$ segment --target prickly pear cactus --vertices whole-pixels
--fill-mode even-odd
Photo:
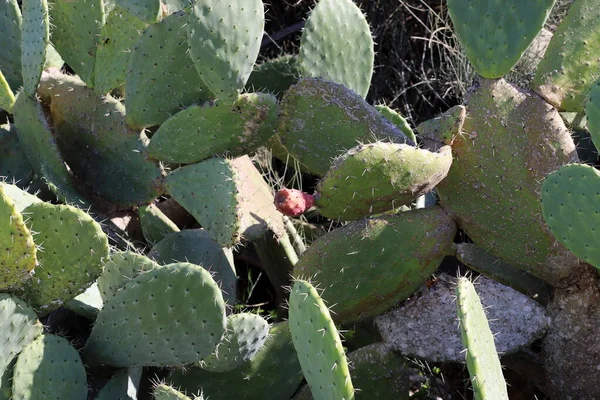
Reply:
[[[472,283],[468,278],[460,277],[456,286],[457,305],[457,311],[460,322],[460,330],[463,343],[466,348],[466,359],[476,400],[495,400],[508,399],[508,395],[499,358],[497,354],[493,335],[490,329],[484,309]]]
[[[113,296],[132,279],[144,272],[154,270],[159,265],[143,255],[128,251],[129,252],[118,252],[112,253],[105,264],[102,272],[97,281],[99,291],[104,302]]]
[[[23,84],[22,95],[31,96],[35,94],[44,66],[46,59],[46,51],[49,41],[49,24],[48,5],[46,0],[25,0],[23,3],[23,9],[21,33],[21,71],[23,78]]]
[[[192,400],[184,394],[172,387],[164,384],[159,384],[161,385],[157,385],[153,392],[153,396],[155,400]]]
[[[289,321],[292,338],[305,377],[310,387],[315,400],[340,399],[350,400],[354,398],[354,388],[352,384],[345,353],[337,330],[331,318],[329,310],[312,284],[306,281],[297,280],[291,290],[289,304]]]
[[[31,166],[27,158],[19,141],[15,125],[13,124],[0,125],[0,176],[8,177],[21,187],[26,187],[31,181],[33,173]]]

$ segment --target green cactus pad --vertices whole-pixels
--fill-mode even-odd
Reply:
[[[284,55],[277,58],[265,61],[255,67],[246,85],[248,92],[262,91],[272,93],[279,97],[300,79],[300,73],[296,56],[292,55]]]
[[[52,34],[52,43],[65,61],[89,87],[93,87],[97,47],[100,42],[102,28],[105,23],[105,2],[101,0],[89,0],[85,1],[55,1],[50,10],[50,17],[53,25]]]
[[[15,100],[15,96],[6,79],[1,70],[0,71],[0,109],[4,109],[5,111],[10,112],[14,104]]]
[[[282,100],[278,131],[281,142],[288,152],[310,171],[319,175],[325,175],[333,159],[356,146],[357,142],[370,142],[374,140],[388,140],[404,144],[407,140],[405,135],[374,108],[353,92],[341,85],[314,78],[306,78],[290,88]]]
[[[157,243],[169,235],[180,231],[176,224],[172,221],[153,203],[147,206],[143,206],[138,209],[138,213],[142,230],[144,237],[148,243],[153,244]]]
[[[594,168],[586,165],[572,164],[561,168],[548,176],[542,184],[542,211],[545,220],[556,239],[582,260],[600,269],[600,243],[599,236],[595,234],[597,227],[597,222],[594,218],[600,211],[600,203],[597,197],[600,192],[600,172]]]
[[[52,44],[53,43],[48,43],[46,50],[46,59],[44,69],[52,68],[56,68],[60,69],[64,66],[64,61],[58,53]]]
[[[16,363],[16,356],[13,360],[0,376],[0,400],[13,400],[12,393],[12,381],[14,366]]]
[[[442,206],[474,242],[489,253],[518,268],[527,271],[555,286],[581,268],[577,259],[554,239],[543,221],[540,202],[541,184],[547,174],[577,159],[576,149],[570,134],[557,111],[540,97],[534,94],[520,91],[503,80],[481,82],[478,88],[470,93],[466,101],[467,113],[461,133],[455,137],[452,147],[454,159],[448,175],[436,188]]]
[[[289,305],[289,324],[293,342],[297,352],[301,367],[315,400],[339,399],[354,400],[354,391],[344,350],[337,329],[331,318],[329,310],[319,295],[318,291],[308,282],[299,280],[294,283],[290,294]]]
[[[494,341],[494,336],[490,329],[484,309],[472,283],[468,278],[460,277],[456,288],[457,304],[457,313],[460,320],[460,331],[463,344],[466,348],[466,360],[476,400],[497,400],[508,399],[506,384],[502,373],[502,369]]]
[[[30,230],[36,232],[35,241],[43,247],[36,253],[40,265],[36,268],[34,277],[29,280],[25,290],[26,298],[29,304],[40,312],[47,313],[59,307],[65,302],[84,292],[101,273],[103,261],[108,257],[108,239],[102,230],[101,226],[86,213],[74,207],[66,205],[54,205],[47,203],[37,203],[31,205],[22,212],[27,218],[26,224]]]
[[[122,8],[142,20],[150,24],[158,22],[162,15],[161,0],[115,0],[116,8]]]
[[[266,320],[258,315],[250,313],[242,313],[229,316],[227,322],[227,330],[224,337],[217,347],[214,353],[202,360],[200,364],[203,369],[213,372],[223,372],[230,371],[241,366],[246,362],[252,360],[263,346],[268,335],[269,325]]]
[[[191,58],[199,75],[209,90],[222,100],[234,100],[245,85],[252,71],[259,52],[264,30],[265,16],[264,6],[262,0],[197,0],[189,15],[187,27],[187,37]]]
[[[175,371],[169,376],[168,380],[188,393],[197,393],[202,391],[206,397],[212,400],[229,400],[233,399],[248,400],[265,400],[265,394],[274,399],[289,399],[295,392],[302,379],[302,373],[296,352],[293,346],[290,332],[287,322],[282,322],[272,326],[264,346],[251,361],[247,361],[242,367],[226,372],[210,372],[197,367],[188,369],[185,373],[181,371]]]
[[[0,70],[4,75],[10,87],[15,91],[21,87],[23,83],[21,72],[21,35],[22,15],[17,0],[0,1],[0,36],[3,40],[2,51],[0,55]]]
[[[54,335],[42,335],[25,347],[19,356],[14,370],[13,383],[13,400],[41,399],[54,400],[81,400],[87,398],[87,376],[80,357],[76,349],[65,339]]]
[[[596,148],[600,148],[600,81],[597,81],[592,88],[589,93],[587,102],[585,112],[587,119],[589,133],[594,144]]]
[[[333,304],[334,318],[339,323],[355,321],[377,315],[409,297],[422,285],[439,266],[445,255],[449,252],[456,230],[455,222],[438,206],[374,218],[354,221],[343,227],[334,230],[320,237],[302,255],[293,272],[293,276],[309,277],[320,284],[325,290],[322,296],[328,302]]]
[[[355,147],[342,156],[335,160],[328,172],[316,186],[315,204],[322,215],[330,219],[352,220],[394,209],[407,205],[436,186],[447,174],[452,162],[451,147],[446,146],[436,153],[403,144],[378,142]]]
[[[242,94],[232,106],[220,102],[213,106],[192,106],[176,114],[165,122],[153,136],[149,146],[149,154],[157,159],[165,162],[186,164],[201,161],[216,155],[227,154],[234,157],[249,153],[264,145],[274,132],[278,108],[276,98],[272,95],[260,93]]]
[[[444,113],[437,117],[423,122],[417,128],[419,134],[422,138],[431,140],[435,142],[449,145],[452,144],[457,135],[461,134],[466,116],[466,106],[458,105],[451,108]]]
[[[84,206],[88,203],[73,189],[70,174],[66,168],[62,157],[40,104],[35,100],[26,96],[19,95],[13,108],[15,123],[20,142],[35,173],[39,176],[44,178],[50,188],[61,201],[74,203],[80,206]]]
[[[374,67],[374,44],[369,25],[360,9],[356,6],[352,0],[320,0],[310,14],[302,34],[298,62],[302,76],[320,78],[343,85],[365,98],[369,90]]]
[[[237,286],[237,279],[235,267],[233,263],[233,253],[231,249],[222,248],[210,235],[207,231],[201,229],[185,230],[169,235],[153,247],[147,256],[160,264],[169,264],[175,262],[189,262],[201,266],[210,272],[222,291],[225,302],[231,306],[235,304],[236,300]]]
[[[600,51],[600,0],[577,0],[572,3],[566,16],[554,34],[543,59],[539,65],[533,84],[537,92],[551,104],[564,111],[580,111],[584,109],[587,92],[600,74],[600,60],[597,56]]]
[[[222,247],[229,247],[238,243],[242,237],[252,240],[261,237],[269,228],[279,237],[284,234],[283,220],[273,205],[273,196],[270,189],[248,157],[244,156],[233,160],[214,158],[195,164],[182,167],[170,173],[164,180],[165,190],[194,217]],[[210,192],[204,189],[211,187]]]
[[[3,250],[0,254],[0,290],[14,289],[22,285],[30,276],[37,264],[36,253],[36,248],[30,231],[25,224],[21,213],[17,211],[11,198],[6,195],[2,186],[0,186],[0,246]]]
[[[136,131],[129,129],[125,123],[125,108],[119,101],[108,95],[101,97],[85,86],[83,82],[76,77],[69,76],[54,71],[45,74],[40,90],[43,96],[49,98],[58,145],[65,160],[73,172],[92,193],[120,207],[147,204],[160,194],[159,185],[162,178],[162,169],[157,163],[148,159],[146,153],[147,139]]]
[[[15,126],[11,124],[0,125],[0,177],[4,177],[10,182],[14,182],[22,187],[28,185],[33,176],[33,171],[21,146],[19,141]]]
[[[32,204],[42,202],[39,198],[25,191],[14,185],[4,182],[0,182],[0,187],[4,192],[10,199],[14,206],[16,210],[20,213]]]
[[[468,59],[479,74],[485,78],[492,79],[499,78],[509,73],[512,67],[516,64],[543,26],[556,0],[535,0],[524,2],[518,0],[494,1],[448,0],[448,8],[455,30],[460,42],[465,49]]]
[[[153,398],[156,400],[192,400],[184,394],[172,387],[164,384],[160,384],[154,389],[153,394]]]
[[[35,312],[22,300],[11,296],[7,294],[0,294],[0,340],[3,344],[0,347],[0,376],[4,376],[9,368],[11,361],[20,353],[22,349],[37,337],[42,334],[43,326],[37,319]],[[0,386],[1,393],[6,388],[3,382]],[[3,395],[0,393],[0,399]]]
[[[33,96],[37,89],[46,59],[46,49],[49,43],[49,23],[48,6],[46,0],[23,0],[22,19],[21,44],[21,71],[23,78],[23,87],[22,91],[23,95]]]
[[[126,120],[128,125],[134,128],[143,128],[160,124],[185,107],[195,103],[200,103],[210,98],[211,94],[205,87],[197,73],[189,56],[187,42],[183,39],[186,35],[185,25],[187,21],[187,14],[181,12],[170,15],[159,22],[148,27],[138,41],[129,58],[125,89],[126,94],[125,105],[127,112]]]
[[[103,306],[103,300],[99,291],[97,283],[94,283],[81,294],[64,304],[64,307],[89,320],[95,320],[99,311]]]
[[[143,371],[142,368],[129,368],[127,369],[121,369],[114,373],[108,383],[102,387],[95,400],[138,400],[138,391]]]
[[[111,254],[109,259],[104,266],[103,270],[98,279],[98,289],[103,300],[106,301],[116,294],[122,288],[129,282],[141,273],[151,270],[159,266],[150,259],[142,255],[128,251],[126,252],[119,252]]]
[[[415,143],[417,142],[416,137],[412,129],[409,124],[404,117],[394,110],[387,106],[383,105],[376,105],[375,107],[385,118],[391,122],[396,126],[405,134],[407,138],[411,140]]]
[[[198,362],[213,352],[225,332],[226,321],[225,314],[225,306],[220,290],[208,272],[199,266],[187,263],[179,263],[153,269],[137,276],[112,297],[108,299],[99,314],[90,336],[83,350],[86,364],[106,364],[125,367],[144,366],[180,366],[187,363]]]
[[[96,52],[94,90],[99,94],[104,94],[108,93],[112,90],[125,84],[127,69],[130,53],[129,49],[133,48],[139,39],[141,34],[148,25],[148,24],[125,9],[117,5],[108,15],[106,19],[106,24],[102,27],[100,40]]]

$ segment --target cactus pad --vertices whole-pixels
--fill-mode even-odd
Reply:
[[[233,104],[219,102],[213,106],[192,106],[178,113],[166,121],[153,136],[149,146],[150,155],[159,160],[171,163],[191,163],[201,161],[215,155],[221,155],[226,153],[231,156],[239,156],[255,150],[264,144],[274,133],[277,110],[277,101],[274,96],[261,93],[242,94]]]
[[[105,2],[101,0],[88,0],[86,1],[56,1],[51,8],[50,15],[53,24],[52,37],[52,43],[65,61],[89,87],[94,87],[94,76],[97,47],[100,41],[102,28],[105,23]]]
[[[46,59],[46,49],[49,44],[49,23],[48,6],[46,0],[24,0],[23,7],[21,39],[21,72],[23,76],[23,85],[22,94],[29,96],[33,96],[37,89]]]
[[[56,309],[65,302],[84,292],[101,273],[103,261],[108,257],[108,239],[102,230],[101,226],[86,213],[74,207],[66,205],[54,205],[47,203],[37,203],[30,206],[22,212],[27,218],[26,223],[29,229],[37,233],[34,239],[43,247],[36,253],[40,264],[36,269],[34,277],[29,280],[25,289],[28,303],[39,311],[46,313]]]
[[[586,105],[585,112],[587,118],[588,126],[589,133],[594,144],[596,148],[600,148],[600,81],[594,84],[588,95],[588,100]]]
[[[220,290],[208,272],[199,266],[187,263],[179,263],[153,269],[137,276],[107,301],[98,316],[89,338],[83,350],[86,363],[93,364],[106,364],[125,367],[144,366],[180,366],[187,363],[198,362],[213,352],[225,332],[226,323],[224,302]]]
[[[330,219],[351,220],[398,208],[410,203],[436,186],[447,174],[452,162],[451,150],[449,146],[443,147],[439,153],[435,153],[403,144],[377,142],[355,147],[334,161],[330,169],[316,187],[315,204],[322,215]]]
[[[259,52],[264,30],[265,16],[264,6],[262,0],[197,0],[189,16],[187,26],[187,37],[191,58],[199,75],[207,87],[217,98],[225,100],[233,100],[244,87],[252,71]]]
[[[355,321],[377,315],[409,297],[421,286],[438,267],[451,246],[456,230],[455,222],[438,206],[437,206],[393,215],[354,221],[345,226],[329,232],[318,239],[303,253],[294,269],[293,276],[307,276],[322,285],[325,290],[322,296],[327,301],[333,304],[334,318],[339,323]]]
[[[126,10],[130,13],[151,24],[159,21],[162,15],[161,0],[116,0],[116,5]]]
[[[14,370],[13,383],[13,400],[39,399],[56,400],[79,400],[87,398],[87,379],[85,370],[77,350],[65,339],[58,336],[48,334],[42,335],[25,347],[19,356]]]
[[[279,97],[300,79],[300,73],[296,56],[292,55],[284,55],[277,58],[265,61],[255,67],[246,85],[248,92],[261,91],[272,93]]]
[[[460,42],[465,49],[468,59],[479,74],[485,78],[492,79],[499,78],[509,73],[511,69],[518,61],[542,28],[556,0],[535,0],[524,2],[518,0],[496,1],[448,0],[448,8],[455,30]]]
[[[185,25],[187,21],[187,14],[180,12],[168,16],[161,21],[148,27],[141,36],[131,54],[129,60],[126,79],[125,90],[126,94],[125,105],[127,112],[126,120],[128,125],[134,128],[143,128],[160,124],[176,113],[183,107],[208,100],[212,96],[205,87],[197,73],[189,56],[187,42],[183,39],[186,35]]]
[[[586,165],[573,164],[561,168],[548,176],[542,186],[542,209],[544,218],[557,240],[565,246],[579,258],[599,269],[600,269],[600,247],[599,236],[595,234],[598,225],[595,217],[600,211],[600,203],[597,198],[600,191],[600,172],[594,168]]]
[[[116,294],[122,288],[129,282],[141,273],[154,269],[159,265],[142,255],[127,251],[128,252],[119,252],[111,254],[109,259],[104,266],[102,273],[98,278],[98,289],[103,300],[106,301]]]
[[[0,56],[0,70],[4,75],[10,87],[15,91],[22,86],[23,81],[21,71],[21,35],[22,15],[17,0],[0,1],[0,37],[3,38],[2,54]]]
[[[36,253],[36,247],[33,240],[32,235],[23,220],[23,216],[16,209],[11,198],[7,196],[4,192],[3,186],[0,186],[0,246],[3,250],[0,254],[0,290],[13,289],[22,285],[30,276],[37,264]]]
[[[115,372],[109,381],[102,388],[95,399],[96,400],[134,400],[138,399],[138,390],[141,378],[143,372],[142,368],[129,368],[127,369],[121,369]]]
[[[333,159],[356,146],[357,142],[369,142],[375,140],[387,140],[403,144],[409,140],[401,131],[358,95],[341,85],[314,78],[306,78],[290,88],[284,96],[281,106],[281,115],[279,120],[278,133],[281,142],[288,152],[309,170],[315,174],[324,175],[328,170]]]
[[[5,194],[9,197],[15,208],[19,213],[23,212],[28,206],[32,204],[42,202],[39,198],[25,191],[14,185],[3,182],[0,182],[0,187]]]
[[[600,52],[600,2],[596,0],[576,0],[571,5],[567,15],[556,30],[543,58],[538,67],[534,81],[534,88],[551,104],[564,111],[580,111],[584,109],[587,92],[600,74],[600,61],[596,55]]]
[[[176,224],[172,221],[153,203],[151,205],[139,207],[138,212],[141,226],[144,237],[148,243],[153,244],[159,242],[167,236],[180,231]]]
[[[10,112],[15,101],[15,96],[6,79],[1,70],[0,71],[0,108]]]
[[[213,372],[224,372],[232,370],[241,366],[247,361],[252,360],[263,345],[268,336],[269,326],[266,320],[258,315],[249,313],[233,314],[228,317],[227,328],[225,335],[213,354],[204,359],[200,364],[203,369]]]
[[[94,283],[81,294],[77,296],[73,299],[65,303],[64,307],[89,320],[95,320],[100,309],[103,309],[103,300],[99,291],[97,283]]]
[[[20,144],[15,126],[11,124],[0,125],[0,177],[5,177],[8,181],[13,182],[22,187],[28,185],[31,180],[33,174],[31,166]]]
[[[354,391],[344,350],[337,330],[332,320],[328,309],[316,290],[309,282],[299,280],[294,283],[290,294],[289,307],[289,324],[293,342],[305,377],[310,387],[315,400],[339,399],[354,400]]]
[[[374,60],[374,44],[369,25],[360,9],[356,6],[352,0],[320,0],[309,16],[302,34],[298,63],[303,77],[315,77],[338,83],[343,85],[365,98],[369,89],[373,72]]]
[[[159,384],[161,385],[157,385],[153,392],[154,400],[192,400],[184,394],[172,387],[164,384]]]
[[[234,398],[242,400],[257,400],[265,398],[265,394],[274,399],[289,399],[296,390],[302,379],[302,374],[299,362],[291,338],[287,322],[282,322],[272,326],[267,339],[263,347],[251,361],[247,361],[242,367],[226,372],[215,373],[206,371],[198,367],[189,369],[184,373],[180,371],[173,372],[168,379],[174,384],[189,393],[197,393],[201,391],[211,400],[230,400]]]
[[[404,117],[394,110],[387,106],[383,105],[376,105],[375,107],[382,115],[396,126],[405,134],[407,138],[415,143],[417,142],[415,134],[409,124]]]
[[[467,278],[461,277],[458,282],[456,289],[457,303],[457,311],[460,322],[460,329],[462,341],[466,349],[466,360],[476,400],[497,400],[508,399],[506,384],[502,373],[502,369],[494,342],[494,336],[491,332],[485,312],[472,282]]]

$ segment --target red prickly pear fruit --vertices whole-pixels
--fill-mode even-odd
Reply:
[[[280,190],[276,193],[274,203],[277,209],[283,214],[287,216],[298,216],[304,213],[314,205],[315,200],[313,196],[296,189],[284,189],[286,188]]]

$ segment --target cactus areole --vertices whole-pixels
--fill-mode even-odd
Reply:
[[[275,196],[274,203],[277,208],[283,215],[295,217],[304,213],[314,205],[315,201],[314,196],[295,189],[285,189],[285,188],[278,191]]]

